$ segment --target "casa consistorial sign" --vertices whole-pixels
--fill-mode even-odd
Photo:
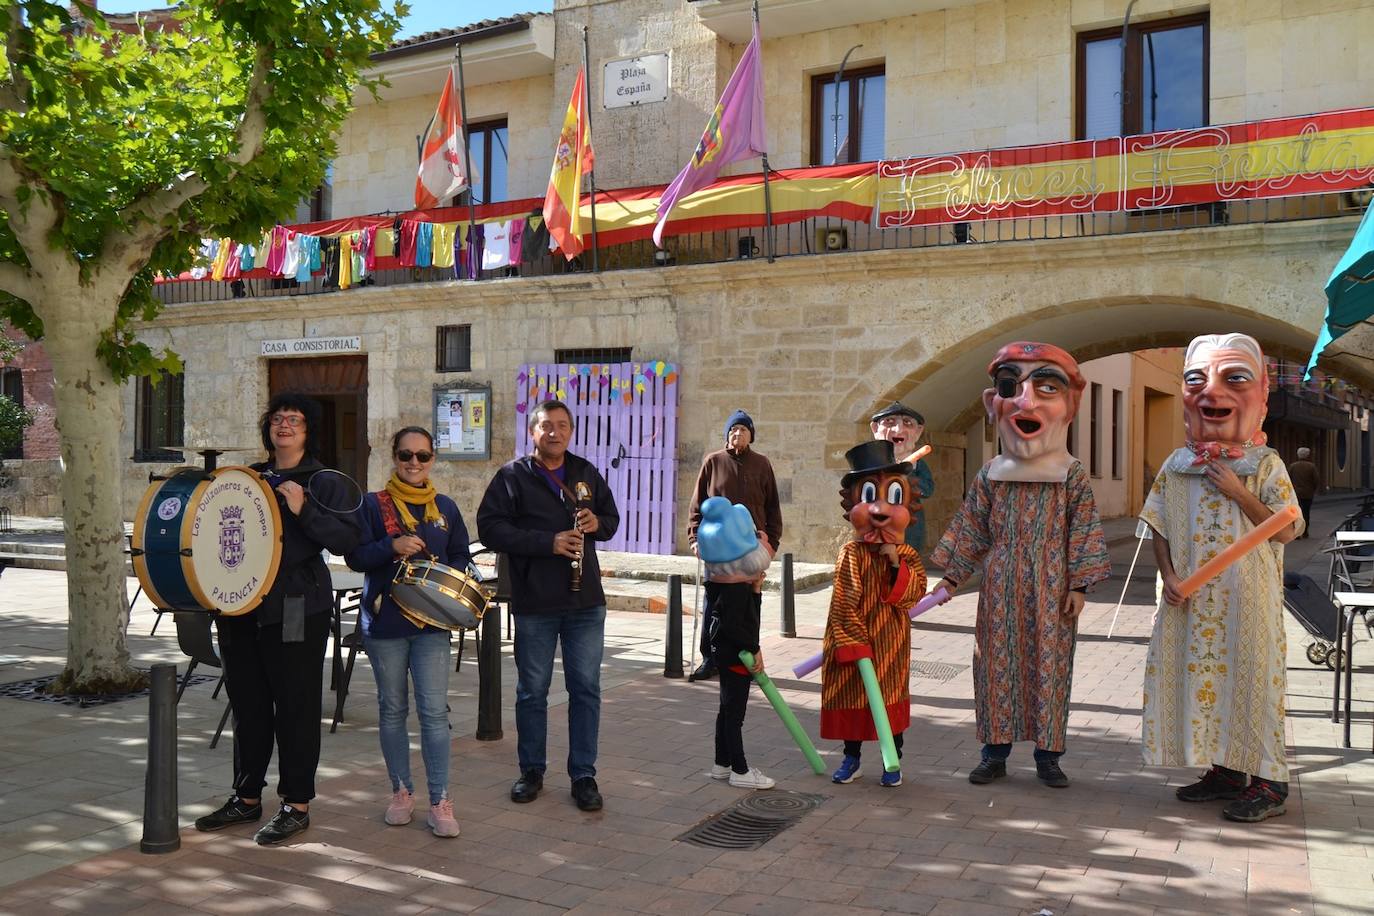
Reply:
[[[263,340],[261,344],[261,356],[268,357],[316,356],[336,354],[351,354],[363,352],[361,336],[334,337],[320,336],[291,339]]]
[[[670,56],[666,52],[606,62],[604,67],[603,90],[604,108],[609,109],[634,106],[646,103],[666,101],[669,91]]]

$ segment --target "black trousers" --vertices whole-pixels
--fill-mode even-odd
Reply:
[[[1297,499],[1304,521],[1304,532],[1302,536],[1306,537],[1310,534],[1311,516],[1311,511],[1314,498],[1310,497],[1306,499],[1299,498]]]
[[[747,709],[749,692],[753,679],[751,675],[742,675],[730,669],[729,665],[722,665],[718,673],[720,701],[716,724],[715,747],[715,765],[727,766],[737,773],[747,773],[749,769],[743,747],[742,728]]]
[[[843,745],[845,755],[857,758],[861,758],[861,750],[863,742],[846,740]],[[893,735],[894,743],[899,759],[901,758],[904,741],[904,733],[898,732]]]
[[[724,584],[708,582],[704,583],[704,598],[702,606],[702,614],[699,647],[703,661],[721,663],[714,656],[712,645],[712,626],[716,616],[716,607]],[[753,596],[756,611],[761,611],[762,594],[756,592]],[[725,663],[733,664],[737,660],[731,659]]]
[[[242,797],[260,798],[275,745],[278,755],[278,794],[287,803],[307,803],[315,796],[315,776],[320,754],[323,663],[331,619],[329,612],[306,616],[303,642],[283,643],[281,623],[260,627],[254,615],[218,618],[219,645],[226,686],[234,717],[234,793]]]

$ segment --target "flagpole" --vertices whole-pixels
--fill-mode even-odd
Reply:
[[[583,87],[583,104],[586,117],[586,140],[591,143],[591,110],[589,94],[590,78],[588,28],[582,25],[584,74]],[[590,206],[593,272],[599,272],[599,258],[597,236],[596,203],[596,188],[594,164],[588,173],[591,193]]]
[[[473,178],[474,174],[472,170],[470,148],[466,131],[466,122],[468,111],[466,103],[464,74],[462,60],[462,42],[457,42],[456,47],[457,70],[460,98],[462,142],[464,154],[468,197],[469,225],[469,236],[475,235],[475,212]],[[469,246],[469,276],[475,280],[481,280],[481,271],[480,264],[475,264],[470,260],[477,257],[477,247],[473,238],[474,243]]]
[[[768,262],[773,263],[775,259],[775,251],[769,173],[770,169],[767,152],[763,152],[761,157],[762,165],[764,198],[766,219],[765,238]],[[753,0],[752,7],[755,37],[759,35],[759,7],[758,0]],[[761,44],[760,46],[760,67],[761,65]]]

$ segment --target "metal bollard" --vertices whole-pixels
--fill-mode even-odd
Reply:
[[[665,651],[664,660],[664,677],[679,679],[684,677],[682,653],[682,592],[680,575],[670,575],[668,581],[668,597],[666,615]]]
[[[177,792],[176,666],[162,663],[152,665],[149,711],[149,728],[143,826],[140,851],[149,854],[174,853],[180,846]]]
[[[503,739],[502,718],[501,625],[499,606],[492,606],[480,622],[482,639],[478,659],[479,683],[479,701],[478,720],[475,737],[481,741],[494,741]]]
[[[783,555],[782,579],[781,588],[781,636],[788,638],[796,638],[795,609],[795,593],[793,575],[793,555],[789,552]]]

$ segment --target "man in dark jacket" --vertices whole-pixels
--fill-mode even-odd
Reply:
[[[548,400],[535,409],[528,421],[535,454],[506,463],[490,482],[475,519],[482,544],[509,556],[515,636],[517,752],[521,775],[510,790],[513,802],[531,802],[539,795],[546,766],[547,699],[556,647],[561,643],[568,702],[569,750],[568,766],[572,795],[581,811],[599,810],[603,803],[595,779],[600,709],[600,676],[606,608],[594,543],[610,539],[618,529],[619,515],[612,494],[599,472],[583,459],[567,451],[575,424],[566,404]]]
[[[754,438],[754,421],[744,410],[736,410],[726,421],[724,429],[725,449],[707,454],[700,469],[689,513],[688,541],[697,553],[697,530],[701,522],[701,503],[711,496],[721,496],[748,509],[757,529],[764,532],[769,542],[769,550],[776,554],[782,533],[782,525],[779,495],[771,462],[751,448]],[[692,680],[708,679],[716,674],[716,662],[712,653],[710,637],[718,591],[708,581],[702,615],[700,649],[703,660],[691,676]],[[755,593],[755,601],[761,608],[761,594]]]

